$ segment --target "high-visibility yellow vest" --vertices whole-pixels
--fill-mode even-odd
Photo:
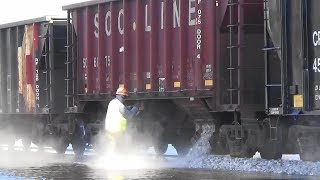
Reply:
[[[125,108],[123,104],[117,99],[116,98],[109,102],[107,113],[105,120],[105,130],[106,130],[110,133],[120,133],[125,131],[126,129],[127,121],[125,117],[120,112],[120,108]]]

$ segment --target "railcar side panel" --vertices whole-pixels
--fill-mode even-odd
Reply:
[[[2,112],[8,113],[31,112],[35,112],[36,108],[36,100],[35,77],[35,58],[39,58],[36,53],[38,49],[38,38],[34,36],[38,36],[38,23],[23,26],[19,26],[0,29],[1,33],[1,64],[2,70],[1,83],[2,85],[1,94],[3,98],[1,103],[2,107]]]
[[[65,89],[64,87],[66,50],[65,52],[66,40],[66,25],[62,23],[53,24],[54,20],[50,23],[45,17],[32,20],[17,22],[0,26],[0,56],[1,76],[0,80],[1,84],[0,92],[1,98],[0,108],[2,113],[16,114],[35,113],[49,113],[49,111],[53,113],[64,112],[64,101]]]
[[[214,1],[208,0],[198,1],[192,0],[184,1],[180,0],[166,1],[135,0],[129,1],[121,0],[80,7],[71,10],[72,16],[76,19],[73,24],[78,40],[78,79],[78,93],[85,95],[94,95],[113,94],[117,86],[126,86],[132,94],[143,94],[150,93],[156,95],[166,92],[173,95],[182,92],[194,92],[198,94],[207,92],[207,95],[213,95],[212,91],[215,86],[214,78],[215,60],[215,41],[216,31],[214,15],[218,6]]]

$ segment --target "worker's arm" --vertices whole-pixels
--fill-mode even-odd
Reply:
[[[125,115],[124,116],[127,120],[131,120],[137,113],[139,110],[138,108],[134,106],[134,107],[129,110],[129,109],[122,104],[121,104],[119,108],[120,108],[119,110],[121,114]]]

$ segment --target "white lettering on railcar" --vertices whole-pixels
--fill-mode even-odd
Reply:
[[[36,85],[36,100],[39,100],[39,95],[40,89],[39,85]]]
[[[189,16],[189,26],[194,26],[195,24],[195,19],[192,19],[192,14],[196,13],[195,12],[195,7],[193,6],[192,5],[193,2],[194,4],[195,0],[189,0],[189,14],[188,12]]]
[[[197,55],[197,59],[201,59],[201,55],[202,41],[202,33],[201,26],[200,26],[202,22],[201,16],[202,18],[202,13],[201,9],[198,9],[197,12],[197,17],[195,21],[198,26],[199,24],[199,26],[196,31],[196,41]],[[199,5],[201,2],[201,0],[198,0],[197,2],[199,6],[202,7]]]
[[[320,31],[314,31],[312,36],[313,40],[313,44],[316,48],[316,46],[320,46]],[[320,71],[320,58],[315,57],[313,63],[313,67],[312,67],[314,72],[317,73],[319,73]]]
[[[94,67],[97,68],[98,66],[98,57],[94,57]]]
[[[174,22],[173,26],[174,28],[179,27],[180,27],[180,3],[181,5],[180,0],[179,1],[179,6],[178,8],[177,1],[178,0],[174,0],[173,5],[173,22]]]
[[[148,9],[148,5],[146,5],[145,8],[145,31],[147,32],[151,31],[151,25],[148,24],[148,16],[149,18]]]
[[[197,0],[198,1],[194,0],[189,0],[189,11],[188,15],[189,19],[189,26],[193,26],[197,24],[200,24],[201,22],[201,15],[202,13],[200,8],[197,13],[197,17],[196,18],[192,18],[192,15],[196,13],[196,10],[195,5],[192,4],[195,3],[195,2],[198,4],[202,3],[201,2],[201,0]]]
[[[165,29],[164,28],[164,2],[161,2],[161,30]]]
[[[41,99],[39,98],[40,94],[39,96],[40,87],[37,83],[36,86],[36,100],[38,101]],[[36,69],[36,81],[39,81],[38,69],[37,71]]]
[[[314,31],[313,34],[313,42],[314,46],[319,46],[320,44],[320,31]]]
[[[314,90],[315,96],[314,94],[315,98],[315,101],[320,101],[320,94],[319,96],[320,90],[320,85],[315,85]]]
[[[105,31],[107,36],[110,36],[111,34],[111,11],[109,11],[106,13],[105,22]]]
[[[94,17],[94,23],[95,27],[94,34],[97,39],[99,36],[99,16],[97,12]]]
[[[86,69],[87,67],[87,58],[83,58],[83,68]]]
[[[124,33],[124,27],[125,26],[121,25],[121,22],[123,23],[124,21],[124,11],[122,8],[119,12],[118,17],[118,29],[120,34],[123,35]],[[121,16],[122,18],[122,22],[121,20]]]
[[[320,72],[320,67],[319,69],[320,65],[320,58],[314,58],[313,68],[314,72]]]
[[[39,108],[40,106],[39,102],[40,100],[40,87],[38,83],[39,83],[39,71],[37,67],[36,67],[35,74],[35,79],[36,83],[35,88],[36,94],[35,92],[36,106],[37,107]],[[35,65],[38,66],[39,62],[39,59],[37,58],[35,58]]]
[[[39,71],[40,70],[36,69],[36,75],[35,76],[36,82],[39,81]]]
[[[111,56],[105,56],[106,63],[106,67],[110,67],[111,65]]]
[[[202,34],[200,33],[202,33],[201,29],[197,29],[197,37],[196,35],[197,41],[197,49],[200,50],[201,48],[202,38]]]
[[[198,11],[196,22],[196,24],[201,24],[201,21],[202,11],[200,8]]]
[[[200,4],[202,0],[188,0],[189,5],[188,12],[181,11],[181,0],[173,0],[172,2],[168,1],[166,3],[172,3],[172,18],[173,22],[172,24],[173,28],[179,28],[181,25],[181,13],[188,13],[188,22],[189,26],[194,26],[198,24],[201,24],[201,18],[202,12],[201,8],[196,11],[196,4]],[[111,27],[112,29],[112,14],[110,10],[106,12],[104,22],[105,20],[104,27],[105,34],[110,37],[112,33]],[[166,24],[165,23],[165,11],[166,13],[170,10],[164,9],[169,6],[162,0],[161,3],[160,8],[160,29],[163,30]],[[145,31],[149,33],[152,29],[150,15],[151,8],[148,4],[146,5],[145,6]],[[124,33],[124,9],[120,9],[118,13],[118,17],[114,17],[118,19],[117,20],[118,31],[122,36]],[[94,16],[93,23],[95,27],[93,32],[95,37],[98,38],[99,36],[99,22],[100,22],[98,13],[97,12]],[[320,32],[318,36],[316,37],[320,37]],[[320,39],[319,42],[317,41],[320,46]]]
[[[36,82],[39,81],[39,71],[40,70],[36,69],[36,77],[35,75],[36,79]],[[35,58],[35,64],[37,67],[38,63],[38,58]]]

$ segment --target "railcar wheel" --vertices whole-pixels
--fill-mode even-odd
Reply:
[[[164,142],[160,142],[154,145],[154,149],[157,155],[161,155],[165,154],[166,150],[167,152],[168,144]]]
[[[80,120],[76,120],[76,125],[73,139],[72,143],[72,147],[74,152],[77,156],[82,156],[84,153],[86,147],[85,134],[85,129],[84,122]]]
[[[191,130],[190,128],[183,131],[179,134],[179,136],[172,144],[176,150],[177,152],[179,157],[187,156],[194,143],[196,143],[196,141],[198,141],[201,136],[201,132],[203,131],[197,133],[195,129],[195,127],[194,126]]]
[[[173,144],[173,145],[177,152],[179,157],[181,157],[186,156],[189,152],[192,145],[191,141],[190,141],[186,139],[185,140],[181,140]]]
[[[211,149],[211,153],[215,154],[216,155],[225,155],[229,153],[229,149],[228,149],[226,137],[221,136],[217,133],[213,133],[212,137],[209,140],[210,145]]]
[[[275,119],[272,119],[266,118],[263,123],[265,134],[266,132],[266,141],[259,151],[260,151],[261,158],[270,160],[273,159],[281,159],[282,155],[283,141],[283,135],[282,137],[283,128],[282,124],[281,124],[277,122],[277,124],[273,124],[273,126],[277,125],[277,130],[275,136],[276,136],[276,140],[271,140],[271,135],[270,124],[272,120],[274,121]],[[274,118],[278,118],[280,117],[276,117]]]
[[[182,157],[187,155],[189,151],[191,146],[185,145],[180,144],[180,145],[175,144],[174,146],[177,152],[179,157]]]
[[[15,138],[8,138],[6,141],[6,142],[8,146],[8,151],[13,151],[14,149],[15,142]]]
[[[198,141],[201,136],[202,130],[197,132],[196,133],[195,129],[192,129],[190,132],[190,130],[180,134],[180,135],[172,144],[176,150],[178,154],[179,157],[182,157],[188,155],[193,145]]]
[[[281,143],[279,142],[269,142],[265,144],[260,150],[260,152],[261,158],[270,160],[273,159],[281,159],[282,155],[281,150],[280,152],[281,147]]]
[[[229,144],[230,154],[231,157],[242,158],[250,158],[254,155],[254,151],[248,147],[244,144],[241,144],[241,140],[239,143],[242,145],[234,145],[233,143],[232,148]],[[235,141],[234,143],[236,143]]]
[[[99,154],[101,155],[107,152],[107,147],[106,147],[101,144],[94,143],[93,146],[93,150]]]
[[[99,134],[95,136],[94,135],[92,145],[95,152],[97,152],[99,154],[103,154],[107,152],[108,143],[107,138],[104,134],[104,136]]]
[[[237,154],[230,154],[231,157],[236,158],[252,158],[253,154],[252,153],[247,151],[242,151],[244,152],[241,152]]]
[[[69,144],[70,143],[66,140],[67,139],[62,137],[60,138],[59,138],[54,147],[54,148],[56,152],[56,153],[60,154],[64,154],[66,151]]]
[[[23,138],[22,141],[23,149],[25,150],[29,150],[31,143],[31,139],[29,138]]]
[[[313,154],[310,152],[300,152],[299,155],[300,155],[300,159],[304,161],[316,161],[317,160],[314,155],[315,154]]]
[[[312,136],[307,136],[305,137],[301,137],[297,138],[297,143],[298,143],[300,159],[306,161],[319,161],[320,159],[320,148],[318,143],[316,139]]]
[[[44,152],[44,146],[42,145],[37,145],[38,149],[38,152]]]
[[[225,130],[228,134],[225,134],[228,147],[229,152],[231,157],[244,158],[251,158],[254,154],[255,153],[254,149],[250,143],[250,137],[247,131],[244,131],[244,134],[242,138],[236,138],[235,136],[236,132],[232,133],[232,131],[231,129],[227,131]]]
[[[74,153],[78,156],[82,156],[84,153],[86,145],[84,139],[82,138],[75,138],[73,141],[72,146]]]
[[[308,152],[304,151],[306,152],[301,152],[299,153],[300,157],[301,160],[306,161],[319,161],[320,159],[320,154],[317,150],[317,152]]]

